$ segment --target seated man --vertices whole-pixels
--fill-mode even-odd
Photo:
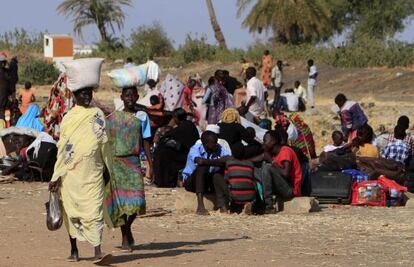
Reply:
[[[296,96],[293,89],[287,89],[286,88],[285,93],[283,96],[286,98],[287,108],[289,112],[295,112],[299,111],[299,99],[297,95]]]
[[[330,152],[331,152],[339,148],[341,148],[345,145],[343,133],[339,131],[334,131],[331,136],[332,138],[333,144],[329,144],[325,146],[324,145],[323,152],[327,153]]]
[[[231,152],[226,149],[217,143],[218,139],[217,135],[213,132],[209,131],[205,131],[201,137],[202,144],[196,144],[191,148],[187,158],[187,162],[182,174],[185,190],[196,193],[198,205],[196,213],[199,215],[208,215],[208,212],[205,208],[203,198],[204,194],[208,192],[215,191],[216,197],[216,207],[220,208],[221,212],[227,212],[226,189],[226,184],[223,176],[225,163],[227,160],[231,159]]]
[[[300,163],[294,151],[290,147],[281,145],[282,141],[281,135],[276,131],[273,130],[266,133],[263,145],[264,152],[261,160],[264,160],[268,162],[273,162],[270,164],[263,164],[261,171],[261,175],[264,194],[264,199],[266,207],[266,213],[271,213],[274,211],[273,206],[273,194],[284,200],[288,200],[294,197],[301,196],[302,171]],[[252,161],[256,161],[257,159],[252,159]]]
[[[394,130],[394,136],[395,140],[387,145],[385,149],[381,152],[381,157],[387,159],[396,161],[401,163],[405,165],[406,164],[408,159],[411,154],[411,150],[410,146],[403,140],[406,138],[406,134],[405,129],[401,125],[397,125]]]

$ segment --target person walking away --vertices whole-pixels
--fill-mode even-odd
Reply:
[[[5,113],[6,107],[8,100],[10,81],[7,69],[6,68],[7,61],[5,56],[2,54],[0,54],[0,119],[5,119]]]
[[[263,83],[266,88],[270,86],[271,84],[271,74],[273,63],[273,59],[271,54],[270,56],[270,51],[266,49],[262,58],[261,69],[261,79],[263,82]],[[247,81],[248,80],[250,79],[246,77]]]
[[[214,191],[216,195],[216,205],[222,213],[227,213],[228,207],[228,196],[226,188],[226,183],[224,179],[224,168],[226,161],[231,159],[231,152],[226,149],[219,144],[217,135],[213,132],[209,131],[205,131],[201,137],[202,144],[195,144],[190,150],[187,158],[187,162],[182,174],[183,178],[184,186],[187,191],[196,193],[197,199],[197,207],[196,214],[201,215],[209,215],[209,214],[205,207],[203,198],[205,193],[212,192]]]
[[[222,70],[217,70],[214,75],[215,80],[213,84],[211,79],[209,87],[211,92],[210,104],[208,112],[208,124],[216,124],[219,120],[222,113],[225,109],[233,106],[233,102],[228,93],[223,85],[224,75]]]
[[[141,121],[135,116],[135,104],[138,99],[138,91],[136,87],[128,87],[122,89],[121,98],[124,104],[124,110],[115,112],[107,118],[107,128],[109,133],[113,155],[113,176],[106,188],[105,197],[105,204],[114,227],[120,227],[122,235],[122,250],[131,251],[134,244],[134,240],[131,229],[131,226],[137,216],[145,213],[146,208],[143,177],[141,168],[140,153],[142,149]]]
[[[411,155],[411,150],[410,146],[403,140],[406,138],[406,134],[405,129],[401,125],[397,125],[394,129],[394,135],[395,141],[392,142],[387,145],[385,149],[381,152],[381,157],[386,159],[393,160],[397,162],[399,162],[404,165],[406,165],[410,155]]]
[[[22,114],[26,114],[25,113],[30,105],[36,101],[34,93],[31,82],[27,81],[26,80],[24,89],[19,91],[19,97],[18,97],[21,104],[20,110]]]
[[[314,61],[311,59],[309,59],[308,62],[308,83],[307,94],[309,99],[310,109],[311,107],[311,112],[313,112],[315,108],[315,94],[317,79],[318,73],[316,65],[314,65]]]
[[[369,122],[366,116],[360,106],[357,102],[348,100],[344,94],[338,94],[335,98],[335,102],[339,109],[338,115],[339,115],[341,121],[341,125],[342,131],[344,135],[345,140],[352,141],[357,135],[357,130]]]
[[[247,85],[246,94],[246,98],[247,102],[245,106],[242,105],[242,114],[245,118],[251,122],[255,122],[260,115],[264,112],[266,103],[267,93],[267,89],[262,81],[259,80],[256,76],[256,69],[253,67],[249,67],[246,72],[246,76],[248,80]]]
[[[111,258],[111,254],[104,254],[101,249],[102,235],[104,223],[104,179],[109,181],[112,168],[112,157],[106,129],[105,115],[100,109],[90,106],[93,96],[93,87],[87,87],[73,90],[77,105],[68,112],[61,123],[61,132],[60,139],[57,145],[58,153],[53,176],[49,185],[49,190],[56,192],[59,188],[64,212],[63,219],[70,237],[71,251],[68,261],[79,261],[79,254],[76,240],[87,241],[95,248],[94,264],[109,265]],[[111,225],[110,219],[105,217],[107,225]]]

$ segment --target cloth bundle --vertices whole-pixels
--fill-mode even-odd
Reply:
[[[115,69],[111,71],[107,74],[110,78],[116,87],[121,88],[136,86],[144,86],[147,80],[148,64],[146,63],[147,64],[143,64],[136,66],[126,68],[116,69]]]
[[[89,87],[96,88],[99,86],[100,79],[101,69],[104,59],[102,58],[84,58],[70,61],[62,63],[65,68],[65,72],[67,77],[67,85],[68,89],[74,92],[81,89]]]

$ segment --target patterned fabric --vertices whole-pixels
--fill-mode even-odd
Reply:
[[[114,155],[113,166],[113,177],[106,187],[105,194],[105,204],[114,227],[118,227],[125,224],[124,215],[129,216],[135,214],[144,214],[146,207],[143,177],[139,155],[141,144],[141,129],[140,131],[141,123],[132,113],[118,111],[107,118],[107,127],[111,137],[111,142]]]
[[[267,87],[271,85],[271,72],[273,63],[273,59],[271,55],[264,55],[262,58],[261,81],[262,80],[264,85]]]
[[[410,147],[402,140],[398,140],[398,139],[393,142],[387,145],[387,147],[382,151],[381,156],[382,157],[386,159],[392,160],[405,164],[408,158],[411,154]]]
[[[233,106],[233,102],[229,95],[228,94],[226,88],[220,83],[216,81],[217,82],[213,85],[209,87],[211,91],[211,101],[212,105],[210,105],[208,112],[208,123],[211,124],[215,124],[219,121],[220,115],[225,109]]]
[[[165,110],[170,111],[172,111],[177,108],[181,107],[182,101],[182,94],[184,87],[184,85],[176,78],[172,75],[171,74],[167,74],[167,75],[164,82],[162,82],[159,90],[164,99],[165,106]]]
[[[315,155],[316,154],[314,138],[310,128],[303,120],[298,113],[292,113],[289,118],[291,122],[295,127],[299,136],[295,139],[297,140],[292,141],[292,146],[294,146],[302,150],[302,151],[306,156],[311,157]]]
[[[87,241],[94,246],[101,245],[104,218],[108,226],[112,225],[104,208],[104,185],[103,174],[106,167],[111,175],[112,171],[112,159],[106,131],[106,127],[105,118],[103,112],[97,108],[86,108],[78,106],[70,111],[64,118],[61,125],[61,136],[57,145],[58,149],[57,159],[52,179],[54,182],[61,178],[61,186],[60,191],[64,213],[63,217],[67,229],[70,236],[81,241]]]
[[[406,139],[405,137],[404,141],[410,148],[410,150],[413,156],[414,153],[414,140],[411,134],[407,134]],[[388,135],[386,139],[386,143],[384,147],[386,147],[388,144],[393,142],[397,140],[396,138],[395,140],[394,133],[393,135],[392,133]]]

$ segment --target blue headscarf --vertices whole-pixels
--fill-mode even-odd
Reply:
[[[31,104],[25,114],[20,117],[16,125],[16,127],[26,128],[30,128],[36,130],[40,132],[44,131],[45,127],[38,118],[40,114],[40,110],[37,104]]]

